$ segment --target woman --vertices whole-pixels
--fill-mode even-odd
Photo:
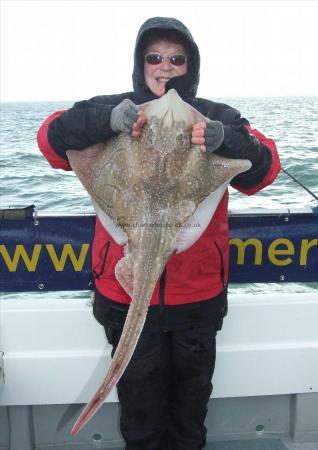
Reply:
[[[215,338],[227,311],[227,292],[229,249],[228,240],[228,191],[223,197],[206,231],[191,248],[170,258],[153,294],[145,326],[131,361],[117,386],[121,410],[120,428],[126,443],[126,450],[192,450],[204,448],[206,441],[206,429],[204,425],[209,397],[212,391],[211,381],[215,362]],[[211,120],[207,123],[195,124],[192,131],[192,143],[199,144],[202,151],[214,152],[224,157],[249,159],[252,163],[251,169],[235,177],[231,185],[245,194],[251,195],[273,182],[280,169],[275,143],[250,127],[249,122],[241,117],[238,111],[228,106],[195,97],[199,81],[200,56],[198,48],[188,29],[177,19],[156,17],[148,20],[142,25],[137,36],[134,58],[133,91],[121,94],[100,96],[77,103],[69,110],[55,113],[45,121],[38,133],[39,147],[53,167],[71,170],[65,152],[69,149],[81,150],[92,144],[104,141],[120,132],[126,132],[138,139],[146,119],[141,110],[138,114],[137,105],[160,97],[172,87],[182,98]],[[97,218],[93,246],[93,272],[95,283],[94,316],[105,328],[108,342],[116,349],[131,299],[116,280],[114,270],[117,262],[123,255],[123,248],[117,245],[105,230]]]

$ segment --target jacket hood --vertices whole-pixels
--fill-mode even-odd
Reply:
[[[144,51],[146,39],[156,30],[163,30],[172,31],[179,34],[188,52],[188,69],[187,74],[173,78],[166,85],[166,92],[173,87],[184,100],[189,100],[196,96],[199,81],[200,61],[200,57],[199,50],[190,32],[184,24],[177,19],[165,17],[155,17],[149,19],[143,23],[139,30],[136,41],[134,56],[134,66],[132,78],[134,91],[137,98],[144,102],[158,98],[147,86],[144,79]]]

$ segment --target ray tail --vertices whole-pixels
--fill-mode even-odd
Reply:
[[[75,423],[71,431],[71,435],[74,436],[87,424],[103,404],[110,391],[115,387],[129,363],[134,351],[143,328],[146,318],[149,304],[156,282],[160,276],[167,258],[165,258],[158,263],[156,256],[159,248],[162,243],[162,237],[160,232],[155,238],[153,233],[146,232],[144,237],[141,241],[141,246],[136,253],[134,261],[133,292],[133,300],[130,306],[120,340],[108,371],[103,381],[93,397],[86,406]]]

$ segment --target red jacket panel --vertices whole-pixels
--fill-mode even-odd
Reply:
[[[260,132],[256,129],[252,129],[250,126],[246,126],[249,132],[258,138],[259,142],[264,145],[270,150],[272,157],[272,163],[271,167],[269,171],[260,184],[250,189],[243,189],[239,186],[234,183],[231,183],[231,186],[237,190],[247,195],[252,195],[269,185],[273,182],[281,170],[281,166],[275,142],[271,139],[266,137]]]
[[[46,119],[40,128],[37,134],[37,140],[39,148],[48,161],[51,166],[56,169],[62,169],[68,171],[72,170],[70,165],[68,161],[58,156],[54,151],[49,143],[47,135],[49,125],[52,121],[64,113],[63,109],[54,113]]]

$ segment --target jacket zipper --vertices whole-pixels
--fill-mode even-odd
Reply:
[[[165,267],[162,274],[160,278],[159,287],[159,302],[160,320],[161,324],[163,324],[164,314],[164,292],[166,284],[166,267]]]
[[[107,258],[110,245],[110,240],[108,240],[105,247],[105,251],[102,262],[101,267],[99,273],[95,273],[97,272],[94,270],[93,271],[93,275],[94,279],[99,279],[103,273],[105,268]]]
[[[221,264],[220,275],[223,287],[225,287],[224,276],[224,261],[222,252],[219,246],[215,240],[213,241],[218,251],[220,258]]]

